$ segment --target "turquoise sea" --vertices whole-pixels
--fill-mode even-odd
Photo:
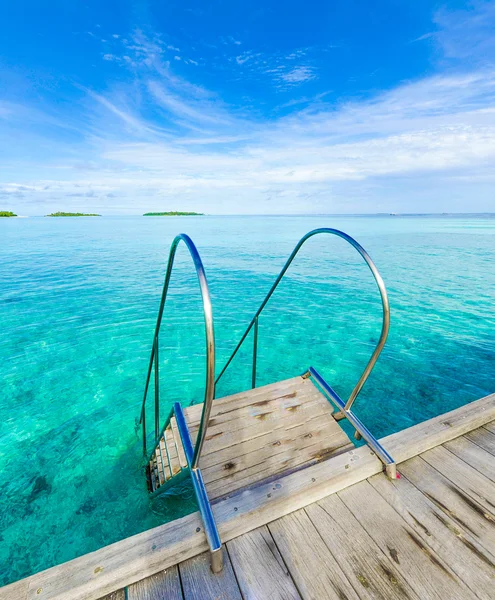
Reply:
[[[185,232],[193,238],[203,258],[212,294],[217,342],[217,372],[222,367],[294,245],[309,230],[323,226],[341,229],[356,238],[370,253],[388,286],[392,315],[390,337],[381,358],[356,403],[355,410],[378,438],[495,392],[495,217],[486,216],[402,217],[212,217],[140,218],[136,217],[0,219],[0,581],[2,585],[152,527],[195,509],[191,491],[186,487],[168,500],[149,501],[142,468],[140,431],[136,427],[169,245],[176,233]],[[260,319],[258,381],[260,385],[299,374],[314,365],[343,397],[349,394],[367,361],[380,332],[380,301],[372,276],[356,252],[336,237],[316,236],[306,244]],[[186,404],[204,399],[204,332],[199,292],[190,259],[181,245],[161,336],[162,411],[178,400]],[[219,385],[217,396],[249,387],[252,341],[250,337]]]

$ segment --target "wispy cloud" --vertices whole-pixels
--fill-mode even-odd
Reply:
[[[468,59],[478,64],[495,64],[495,37],[494,33],[495,21],[495,2],[491,0],[474,0],[467,9],[459,10],[450,10],[446,7],[442,7],[436,12],[434,20],[438,28],[435,37],[441,48],[443,56],[447,59]]]
[[[294,64],[295,61],[302,61],[310,49],[308,48],[302,48],[294,51],[287,55],[283,54],[268,55],[260,52],[256,52],[248,49],[235,57],[235,61],[239,66],[260,77],[268,77],[276,88],[283,89],[299,85],[317,78],[317,72],[316,68],[308,63],[304,63]]]
[[[309,81],[316,78],[315,72],[313,68],[308,66],[297,66],[286,72],[280,72],[279,79],[289,84],[297,84]]]

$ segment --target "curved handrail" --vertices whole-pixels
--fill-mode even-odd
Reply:
[[[349,410],[361,390],[376,362],[382,350],[387,338],[390,324],[390,311],[387,293],[383,280],[378,270],[369,255],[359,243],[350,236],[340,230],[329,228],[319,228],[309,232],[303,236],[295,247],[268,293],[254,316],[232,354],[217,378],[215,384],[219,381],[237,353],[253,326],[257,326],[257,321],[259,316],[303,244],[310,238],[315,235],[324,233],[335,235],[343,239],[353,246],[364,259],[372,273],[377,284],[381,297],[383,312],[382,328],[379,340],[359,380],[346,403],[345,408]]]
[[[178,234],[173,241],[170,250],[166,273],[155,330],[140,417],[139,424],[143,423],[143,434],[146,439],[145,420],[145,405],[154,361],[155,363],[155,395],[158,390],[158,338],[166,299],[177,248],[181,240],[185,243],[193,260],[200,287],[202,297],[205,323],[207,352],[206,361],[206,377],[205,396],[200,424],[199,428],[191,467],[196,470],[206,434],[206,426],[208,422],[215,393],[215,345],[212,306],[207,279],[201,258],[195,245],[187,234]],[[155,396],[155,437],[159,438],[159,431],[157,410],[158,406],[157,401],[158,396]]]

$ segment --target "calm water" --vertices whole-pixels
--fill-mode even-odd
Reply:
[[[391,334],[383,355],[357,402],[355,409],[378,437],[422,421],[495,391],[495,324],[493,308],[495,285],[495,218],[291,217],[117,218],[90,219],[0,219],[0,320],[0,585],[12,581],[162,523],[195,509],[187,486],[168,501],[149,502],[141,466],[141,439],[135,429],[168,250],[175,233],[189,232],[203,257],[212,293],[220,368],[296,242],[306,232],[319,226],[337,227],[356,237],[372,255],[388,287],[392,312]],[[300,374],[312,363],[345,398],[355,384],[379,335],[380,301],[371,275],[356,253],[341,240],[319,235],[308,242],[260,320],[259,384]],[[186,250],[182,246],[172,284],[172,292],[161,338],[162,412],[176,399],[186,404],[202,400],[204,376],[204,336],[199,294]],[[219,386],[217,396],[249,387],[250,339]]]

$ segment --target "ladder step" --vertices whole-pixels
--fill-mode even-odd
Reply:
[[[154,492],[157,488],[157,479],[155,471],[154,460],[155,459],[152,459],[149,464],[149,468],[150,486],[152,491]]]
[[[155,456],[157,465],[159,481],[160,486],[164,484],[165,480],[165,470],[162,458],[160,451],[159,446],[158,446],[155,451]]]
[[[187,467],[187,461],[178,429],[175,417],[172,417],[171,422],[172,433],[175,445],[177,449],[178,459],[179,459],[180,467],[183,468]]]
[[[156,448],[154,453],[151,458],[148,466],[149,480],[149,485],[152,492],[154,492],[179,473],[187,466],[187,462],[175,419],[172,417],[171,422],[162,435]]]
[[[175,443],[174,436],[170,426],[165,430],[166,442],[169,452],[171,467],[172,475],[175,475],[181,471],[181,465],[179,460],[177,447]]]
[[[167,449],[166,449],[164,436],[161,436],[159,444],[159,450],[164,468],[165,481],[168,481],[172,477],[172,473],[169,459]]]

